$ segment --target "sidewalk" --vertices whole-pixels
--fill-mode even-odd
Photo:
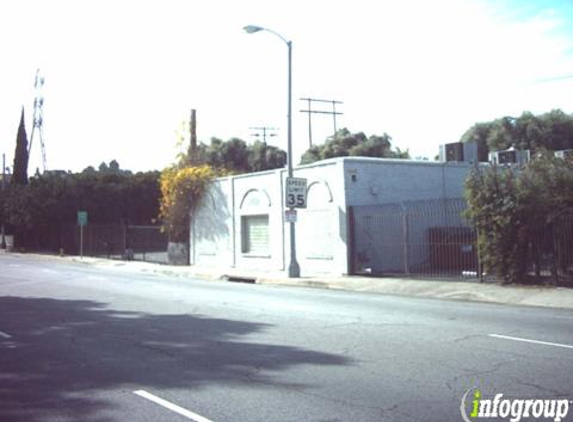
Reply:
[[[218,269],[211,269],[187,267],[187,274],[200,278],[226,280],[230,278],[241,280],[253,280],[258,284],[317,288],[361,292],[441,299],[545,307],[573,309],[573,289],[560,287],[544,286],[533,286],[503,285],[488,283],[480,283],[476,280],[459,281],[432,279],[428,280],[401,278],[366,277],[358,276],[331,276],[288,278],[286,273],[259,273],[230,270],[226,272]]]
[[[174,266],[132,261],[122,261],[85,257],[81,259],[75,256],[63,257],[44,255],[23,254],[23,256],[41,259],[60,260],[98,267],[111,268],[133,272],[152,273],[187,278],[197,278],[206,280],[247,282],[266,285],[306,287],[361,292],[441,299],[517,305],[573,309],[573,288],[545,286],[527,286],[480,283],[475,280],[459,281],[439,280],[435,279],[429,280],[398,278],[385,278],[350,276],[329,276],[290,278],[283,272],[272,273],[219,268],[209,268],[190,266]]]

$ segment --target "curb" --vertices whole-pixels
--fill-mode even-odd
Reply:
[[[312,277],[292,279],[281,274],[261,273],[199,268],[187,266],[173,266],[135,261],[118,261],[99,258],[68,256],[63,257],[51,255],[13,253],[14,256],[24,256],[44,260],[55,260],[78,264],[105,267],[123,271],[158,274],[181,278],[195,278],[207,281],[220,281],[277,286],[300,287],[329,290],[348,291],[363,293],[392,295],[406,297],[428,298],[469,302],[491,303],[505,305],[526,306],[565,309],[573,309],[573,288],[544,286],[504,285],[466,281],[420,280],[412,279],[362,277],[354,276],[331,278]]]

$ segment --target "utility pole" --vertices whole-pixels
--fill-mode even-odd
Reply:
[[[5,159],[5,155],[3,152],[2,157],[2,195],[6,194],[5,193],[6,181],[6,170]],[[5,217],[4,215],[2,219],[1,232],[1,238],[0,249],[6,249],[5,230],[5,223],[4,221]]]
[[[250,135],[259,138],[263,137],[262,138],[263,142],[266,143],[266,139],[268,135],[268,137],[273,137],[278,136],[275,132],[279,129],[272,127],[260,126],[262,127],[250,127],[251,131],[252,130],[258,131],[257,132]]]
[[[195,152],[197,145],[196,121],[196,110],[192,108],[191,112],[190,125],[190,143],[192,151]]]
[[[197,139],[196,126],[197,128],[196,119],[196,110],[192,108],[191,112],[189,125],[190,133],[190,137],[189,158],[192,164],[196,164],[196,160],[198,159],[197,154]]]
[[[344,104],[340,101],[334,100],[327,100],[308,98],[300,98],[301,101],[306,101],[308,109],[299,111],[308,114],[309,130],[309,146],[312,147],[312,123],[311,114],[323,114],[332,115],[333,119],[333,136],[336,136],[337,130],[336,115],[341,115],[344,113],[336,111],[336,104]],[[332,106],[332,111],[318,110],[312,110],[312,102],[326,103],[330,103]]]

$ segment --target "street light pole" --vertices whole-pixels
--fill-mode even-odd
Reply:
[[[288,174],[289,179],[293,177],[293,165],[292,142],[292,41],[286,39],[279,34],[269,29],[257,26],[250,25],[243,28],[246,32],[250,34],[261,31],[266,31],[272,33],[283,41],[287,45],[288,51],[288,101],[287,124],[287,152]],[[288,278],[296,278],[300,277],[300,267],[296,258],[296,235],[295,226],[296,222],[289,222],[290,228],[290,263],[288,269]],[[292,211],[295,207],[289,207]]]
[[[5,195],[6,171],[5,159],[5,155],[3,152],[2,157],[2,193],[3,197]],[[5,221],[5,217],[3,214],[2,218],[1,233],[1,238],[0,249],[6,249],[7,245],[6,246],[5,231],[5,226],[4,219]]]

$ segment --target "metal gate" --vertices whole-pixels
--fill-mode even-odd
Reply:
[[[413,275],[427,277],[477,277],[478,263],[475,232],[468,224],[462,214],[466,207],[464,199],[448,199],[444,200],[416,201],[370,206],[354,206],[349,209],[350,237],[351,242],[350,253],[350,266],[352,274],[393,275]]]

